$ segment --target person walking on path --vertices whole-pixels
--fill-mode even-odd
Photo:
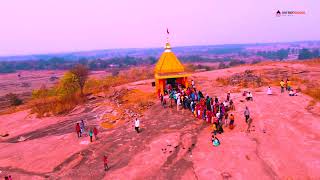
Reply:
[[[98,139],[97,135],[98,133],[98,129],[95,127],[94,126],[93,133],[95,137],[95,141],[96,140]]]
[[[104,154],[103,160],[104,166],[104,170],[107,171],[109,169],[108,164],[108,157],[105,155]]]
[[[246,122],[247,124],[248,122],[249,117],[250,119],[250,113],[248,107],[246,106],[244,113],[245,118]]]
[[[140,124],[140,122],[138,118],[136,118],[135,121],[134,125],[135,127],[136,132],[139,133],[140,132],[139,128]]]
[[[285,92],[284,91],[285,85],[285,83],[282,79],[280,82],[281,89],[281,93]]]
[[[76,124],[76,129],[75,127],[78,138],[82,137],[81,136],[81,131],[79,123]]]
[[[92,142],[93,133],[92,129],[89,130],[90,142]]]
[[[247,130],[248,134],[250,132],[250,128],[253,120],[251,119],[253,118],[249,118],[247,123],[248,125]]]

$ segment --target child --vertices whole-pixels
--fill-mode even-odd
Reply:
[[[79,139],[81,136],[81,129],[79,123],[77,123],[76,126],[76,132]]]
[[[272,91],[270,86],[269,88],[268,86],[267,95],[272,95]]]
[[[105,154],[103,158],[104,166],[104,170],[107,171],[109,169],[108,164],[108,160],[106,155]]]
[[[234,115],[232,114],[230,114],[230,119],[229,117],[230,121],[229,124],[229,128],[232,130],[234,127]]]
[[[134,125],[135,127],[136,132],[139,133],[140,131],[139,130],[140,122],[138,118],[136,118],[135,121]]]
[[[93,132],[94,135],[96,140],[99,139],[97,137],[98,131],[96,127],[94,127]]]
[[[220,142],[218,138],[214,135],[212,135],[212,141],[213,145],[217,147],[218,146],[220,145]]]
[[[92,142],[92,139],[93,133],[92,129],[89,130],[90,142]]]

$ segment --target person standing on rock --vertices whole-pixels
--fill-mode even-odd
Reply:
[[[103,158],[104,166],[104,170],[107,171],[109,169],[108,164],[108,158],[105,154]]]
[[[250,132],[250,128],[253,120],[251,119],[253,118],[249,118],[247,123],[248,125],[247,130],[248,134]]]
[[[280,82],[281,89],[281,93],[285,92],[284,91],[285,85],[285,83],[282,79]]]
[[[77,123],[76,126],[76,132],[79,139],[81,136],[81,129],[79,123]]]
[[[91,129],[89,130],[90,142],[92,142],[93,132],[93,130]]]
[[[230,101],[231,92],[229,91],[227,94],[227,101]]]
[[[84,120],[81,120],[80,125],[80,129],[82,134],[85,130],[85,127]]]
[[[247,124],[248,122],[249,117],[250,119],[250,113],[248,107],[246,106],[244,113],[245,118],[246,122]]]
[[[139,133],[140,132],[139,128],[140,124],[140,122],[138,118],[136,118],[135,121],[134,125],[135,127],[136,132]]]
[[[95,127],[94,126],[93,133],[95,137],[95,141],[96,140],[98,139],[97,135],[98,133],[98,129]]]
[[[287,80],[287,91],[290,91],[291,89],[291,82],[288,78]]]
[[[180,96],[177,96],[177,111],[179,111],[179,107],[181,103],[181,99]]]
[[[231,129],[231,131],[234,127],[234,121],[235,119],[233,114],[230,114],[230,119],[229,117],[230,120],[229,125],[229,129]]]

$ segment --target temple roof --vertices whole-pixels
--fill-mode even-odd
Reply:
[[[169,43],[166,43],[165,51],[162,54],[157,63],[155,67],[155,73],[157,74],[180,73],[184,72],[184,67],[172,51]]]

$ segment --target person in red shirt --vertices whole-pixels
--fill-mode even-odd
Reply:
[[[93,132],[94,135],[96,140],[99,138],[97,136],[98,132],[98,131],[96,127],[94,127]]]
[[[200,119],[202,119],[204,110],[203,106],[200,105],[199,107],[200,113],[198,117]]]
[[[77,134],[79,139],[81,136],[81,131],[79,123],[78,124],[77,122],[76,126],[75,130],[76,128],[76,132]]]
[[[105,154],[103,158],[104,166],[104,170],[107,171],[109,169],[108,164],[108,158]]]
[[[212,113],[212,112],[208,110],[206,111],[207,115],[207,122],[210,123],[211,123]]]

